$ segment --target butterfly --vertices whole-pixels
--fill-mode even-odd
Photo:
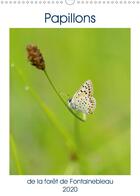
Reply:
[[[77,111],[81,112],[85,114],[92,114],[94,111],[96,107],[96,100],[93,96],[93,85],[91,80],[87,80],[87,81],[83,83],[83,84],[80,88],[74,95],[72,98],[68,99],[68,103],[69,107]]]

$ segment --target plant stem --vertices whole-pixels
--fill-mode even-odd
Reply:
[[[61,96],[57,90],[55,86],[52,82],[52,81],[49,76],[46,70],[44,70],[45,75],[50,83],[53,89],[62,102],[69,111],[78,119],[83,122],[86,120],[83,118],[82,118],[75,113],[68,105]]]
[[[10,136],[11,144],[11,145],[13,153],[15,160],[17,171],[19,175],[22,175],[23,174],[20,163],[17,150],[16,144],[14,138],[12,134],[12,131],[10,135],[11,137]]]
[[[79,125],[80,125],[78,120],[75,118],[74,119],[74,136],[76,147],[77,159],[79,174],[84,174],[84,169],[82,168],[85,168],[85,163],[82,151],[82,148],[80,134],[80,129]]]
[[[80,144],[80,140],[79,135],[80,137],[79,128],[79,124],[77,120],[78,119],[74,119],[74,134],[75,140],[77,151],[78,152],[79,152]]]

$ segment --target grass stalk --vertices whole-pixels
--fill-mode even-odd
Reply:
[[[77,158],[76,160],[78,164],[79,175],[80,174],[84,174],[85,172],[85,168],[86,164],[84,156],[82,152],[82,147],[80,135],[80,124],[78,123],[80,123],[75,117],[74,119],[74,136],[76,147]]]
[[[11,130],[10,137],[11,147],[13,154],[16,166],[18,174],[21,175],[23,175],[23,173],[20,162],[18,154],[18,152],[15,140],[13,136],[12,132]]]
[[[86,120],[75,113],[77,112],[75,112],[68,106],[67,102],[64,101],[64,100],[59,93],[56,88],[49,76],[46,70],[44,70],[45,75],[47,78],[50,84],[57,95],[62,102],[65,106],[71,113],[73,115],[78,119],[83,122]]]

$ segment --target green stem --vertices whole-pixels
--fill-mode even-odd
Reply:
[[[11,137],[11,145],[14,157],[15,161],[18,174],[21,175],[23,174],[20,163],[17,150],[16,144],[13,136],[11,132],[10,137],[11,135],[10,139]]]
[[[76,118],[75,120],[74,118],[74,132],[75,140],[77,151],[78,152],[79,152],[80,146],[80,138],[79,135],[80,137],[79,128],[79,123]]]
[[[82,148],[80,134],[80,129],[79,125],[80,125],[78,120],[75,118],[74,121],[74,137],[76,146],[76,150],[78,159],[77,158],[78,164],[78,165],[79,174],[83,174],[86,172],[84,171],[85,165],[85,161],[83,155],[82,150],[81,146]]]
[[[52,82],[46,70],[44,70],[45,75],[50,83],[53,89],[62,102],[69,111],[78,119],[83,122],[85,121],[85,119],[80,117],[80,116],[77,115],[68,105],[61,96],[57,90],[55,86]]]

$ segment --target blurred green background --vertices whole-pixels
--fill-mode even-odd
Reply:
[[[70,29],[16,29],[10,29],[10,174],[38,174],[42,175],[53,174],[76,174],[99,175],[130,175],[130,29],[126,28],[117,28],[111,29],[107,28],[91,29],[76,28]],[[29,44],[34,44],[38,46],[44,56],[46,63],[46,69],[56,87],[59,91],[66,99],[72,96],[85,80],[91,79],[94,85],[94,96],[97,102],[97,107],[93,115],[88,115],[86,122],[78,122],[78,151],[80,158],[73,157],[71,149],[68,146],[65,135],[69,138],[71,142],[76,142],[75,133],[74,117],[65,107],[54,92],[42,71],[31,66],[27,59],[26,46]]]

